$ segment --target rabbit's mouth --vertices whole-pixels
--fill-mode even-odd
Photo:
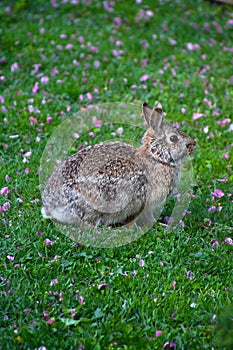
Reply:
[[[189,155],[190,155],[195,152],[195,149],[196,141],[194,140],[188,144],[187,145],[186,147]]]

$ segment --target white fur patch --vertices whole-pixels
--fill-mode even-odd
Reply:
[[[46,211],[45,207],[42,207],[41,212],[43,217],[47,219],[54,219],[59,222],[63,224],[74,224],[75,221],[73,217],[67,211],[67,207],[66,209],[63,207],[57,207],[54,209],[49,211],[49,213],[47,212]]]
[[[46,213],[46,211],[44,207],[43,206],[41,209],[41,213],[43,217],[47,219],[50,218],[52,217],[50,216]]]

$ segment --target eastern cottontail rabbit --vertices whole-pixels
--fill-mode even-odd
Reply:
[[[117,225],[128,226],[135,222],[140,226],[153,224],[155,220],[153,212],[161,209],[167,198],[176,187],[182,167],[182,163],[186,156],[194,151],[195,141],[182,131],[172,126],[163,120],[162,110],[158,108],[153,108],[144,101],[142,109],[148,128],[142,140],[142,146],[137,148],[125,143],[117,141],[113,142],[104,142],[88,147],[69,157],[56,169],[48,180],[42,195],[43,206],[42,213],[45,218],[50,218],[63,224],[81,227],[96,227],[100,225],[113,226]]]

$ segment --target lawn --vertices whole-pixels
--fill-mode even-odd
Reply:
[[[80,349],[176,349],[180,350],[207,349],[233,349],[233,308],[232,217],[233,187],[232,88],[233,18],[231,6],[218,5],[202,0],[177,1],[141,0],[128,1],[68,0],[37,1],[17,0],[0,2],[0,109],[1,137],[0,202],[1,220],[0,271],[0,328],[1,346],[3,350],[24,349]],[[57,127],[76,115],[89,113],[90,117],[84,126],[77,124],[75,143],[64,142],[58,152],[72,153],[80,147],[110,139],[127,139],[139,144],[143,129],[140,110],[143,100],[155,105],[161,103],[168,119],[197,140],[197,149],[191,160],[193,171],[191,200],[176,229],[167,230],[158,224],[129,244],[108,248],[94,247],[69,238],[52,222],[42,218],[40,184],[43,179],[41,169],[46,155],[44,151],[58,131]],[[94,108],[105,108],[106,104],[111,105],[111,113],[106,117],[109,124],[105,125]],[[173,198],[167,203],[160,220],[168,221],[176,202]],[[124,117],[118,116],[116,107],[120,101],[130,112]]]

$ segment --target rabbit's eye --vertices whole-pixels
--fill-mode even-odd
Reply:
[[[170,141],[174,143],[178,142],[178,136],[177,135],[173,135],[171,136],[170,137]]]

